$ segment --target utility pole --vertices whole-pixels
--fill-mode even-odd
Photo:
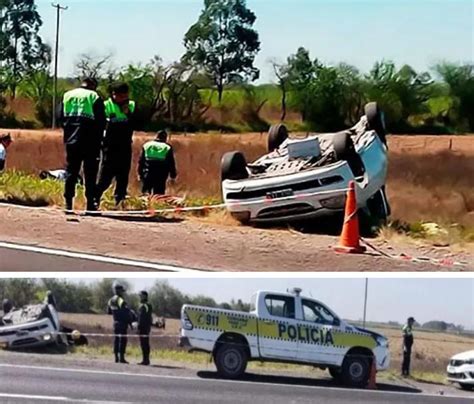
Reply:
[[[363,328],[365,328],[366,324],[366,315],[367,305],[368,287],[368,278],[366,278],[365,283],[365,292],[364,305],[363,322]]]
[[[56,8],[57,17],[56,26],[56,35],[55,54],[55,58],[54,81],[53,97],[52,114],[52,128],[55,129],[57,125],[56,120],[57,96],[58,67],[59,42],[60,21],[60,17],[61,11],[64,11],[68,9],[68,7],[64,7],[59,4],[52,3],[52,7]]]

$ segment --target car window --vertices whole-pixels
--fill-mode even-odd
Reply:
[[[316,302],[307,300],[302,301],[303,308],[303,312],[304,320],[310,322],[321,323],[319,324],[335,325],[339,323],[339,321],[327,308],[320,304]]]
[[[270,315],[281,317],[295,319],[295,301],[293,297],[272,295],[267,295],[265,299],[265,304],[268,311]]]

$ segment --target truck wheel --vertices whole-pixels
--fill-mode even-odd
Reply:
[[[214,359],[219,374],[225,378],[233,379],[238,378],[244,374],[248,361],[248,356],[243,347],[233,344],[223,344],[218,349]]]
[[[333,147],[335,156],[337,161],[347,161],[353,173],[356,177],[364,175],[365,169],[363,163],[359,155],[355,149],[354,143],[349,132],[344,131],[344,132],[335,133],[332,138]]]
[[[328,369],[331,376],[335,381],[339,383],[340,382],[342,381],[342,373],[340,368],[330,368]]]
[[[382,110],[381,110],[376,102],[370,102],[364,106],[364,111],[371,130],[375,130],[384,144],[386,145],[386,130],[384,114]]]
[[[370,366],[370,358],[362,355],[348,355],[344,360],[341,374],[344,384],[355,387],[363,387],[367,384],[369,376]]]
[[[268,134],[268,152],[272,152],[277,149],[278,149],[281,144],[288,138],[288,131],[285,125],[281,124],[275,124],[270,127]]]
[[[221,161],[221,177],[222,181],[227,179],[234,180],[246,179],[249,175],[247,169],[247,165],[246,160],[244,156],[241,152],[235,151],[233,152],[229,152],[224,154]]]

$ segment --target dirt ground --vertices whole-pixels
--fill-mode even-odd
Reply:
[[[27,210],[9,206],[0,206],[0,215],[2,219],[0,226],[0,239],[7,242],[18,243],[124,258],[129,258],[214,271],[403,271],[425,271],[474,270],[474,256],[468,252],[453,253],[447,249],[424,246],[416,246],[410,243],[396,240],[390,245],[381,240],[372,242],[379,247],[393,254],[403,252],[412,255],[454,259],[467,262],[468,266],[460,268],[449,268],[428,263],[414,263],[401,260],[395,260],[371,254],[358,255],[336,254],[331,247],[337,244],[338,237],[315,234],[304,234],[290,230],[270,230],[239,226],[218,225],[193,218],[183,220],[135,218],[131,217],[116,218],[96,217],[66,217],[60,210]]]

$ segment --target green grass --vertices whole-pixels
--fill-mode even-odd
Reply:
[[[64,203],[63,199],[64,185],[62,182],[50,179],[42,180],[36,176],[16,171],[7,171],[0,174],[0,202],[3,202],[27,206],[41,207],[52,206],[64,207]],[[154,202],[150,205],[148,198],[133,193],[125,202],[124,209],[129,210],[147,210],[152,206],[155,210],[173,208],[177,206],[164,202]],[[188,197],[180,206],[186,207],[207,206],[220,203],[221,199],[217,197]],[[113,191],[111,189],[104,194],[101,205],[102,210],[114,209],[114,204]],[[78,185],[75,203],[76,209],[85,207],[84,188]],[[202,212],[195,213],[202,215]]]

